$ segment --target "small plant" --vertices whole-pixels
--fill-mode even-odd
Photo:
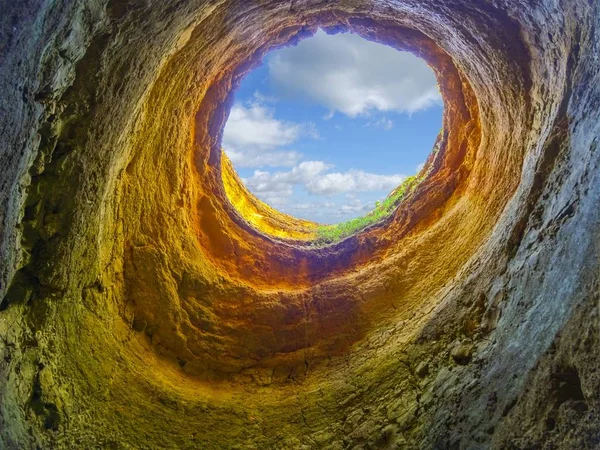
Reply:
[[[421,180],[416,176],[412,176],[405,179],[403,183],[394,190],[387,198],[380,202],[376,202],[373,210],[366,215],[344,222],[334,225],[322,225],[317,228],[316,232],[317,236],[316,243],[321,245],[339,241],[382,220],[392,214],[405,196],[412,191]]]

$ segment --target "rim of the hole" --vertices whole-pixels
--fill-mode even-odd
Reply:
[[[311,277],[320,279],[338,270],[313,267],[320,260],[328,267],[336,264],[330,259],[337,255],[352,259],[352,265],[360,264],[374,252],[381,252],[392,243],[409,235],[422,224],[427,227],[436,222],[441,208],[454,198],[454,193],[464,188],[480,145],[482,135],[478,100],[468,77],[455,62],[451,54],[431,36],[409,25],[374,16],[365,17],[339,12],[319,13],[303,16],[300,22],[283,23],[268,40],[243,48],[243,54],[238,54],[232,64],[210,83],[206,94],[196,109],[194,143],[194,163],[209,199],[213,198],[228,221],[238,229],[237,239],[247,239],[250,248],[274,257],[298,251],[311,267]],[[257,66],[268,51],[289,45],[315,34],[319,28],[329,33],[350,31],[366,39],[386,45],[400,51],[408,51],[423,59],[433,70],[438,82],[444,106],[442,141],[431,171],[413,192],[388,220],[377,224],[381,231],[369,227],[338,242],[323,246],[315,246],[313,241],[278,238],[255,227],[246,221],[232,205],[225,194],[221,174],[221,140],[228,113],[233,105],[234,89],[244,74]]]
[[[222,199],[226,204],[226,210],[236,223],[246,229],[262,237],[279,243],[307,247],[325,247],[339,244],[346,240],[376,229],[388,226],[400,209],[422,184],[441,167],[434,163],[445,154],[447,133],[444,127],[446,120],[446,98],[439,74],[435,69],[424,57],[407,48],[397,47],[388,42],[383,42],[378,39],[377,33],[367,36],[343,23],[336,25],[318,25],[308,30],[304,29],[286,43],[265,45],[234,71],[232,86],[228,93],[228,101],[226,107],[226,118],[219,132],[219,163],[218,178],[223,190]],[[357,218],[331,225],[327,225],[295,217],[280,211],[261,200],[246,187],[228,158],[221,145],[223,130],[233,105],[233,99],[243,79],[251,72],[261,65],[266,55],[275,50],[295,45],[305,39],[313,37],[319,29],[329,34],[352,33],[366,40],[390,47],[397,51],[410,53],[424,61],[433,72],[442,98],[442,128],[436,137],[423,168],[416,174],[406,179],[389,193],[386,200],[403,187],[410,191],[396,200],[393,207],[382,217],[336,239],[328,239],[318,233],[318,229],[330,229],[342,226],[351,221],[368,217],[376,208]],[[307,229],[303,232],[308,236],[304,238],[293,237],[296,233],[286,233],[291,230],[280,229],[283,232],[273,232],[256,225],[234,202],[227,191],[223,177],[225,170],[233,170],[234,182],[245,197],[262,210],[275,214],[281,218],[297,223],[304,223]]]
[[[200,246],[212,259],[214,263],[245,283],[260,289],[271,290],[277,274],[277,286],[297,290],[345,275],[375,261],[386,259],[391,249],[398,248],[405,239],[420,239],[458,204],[467,188],[482,142],[482,132],[479,101],[468,76],[444,45],[422,31],[377,15],[357,15],[338,11],[327,15],[321,12],[300,16],[298,20],[275,22],[269,31],[252,40],[245,40],[245,33],[238,40],[230,43],[232,54],[219,63],[223,65],[209,81],[192,118],[192,151],[190,155],[194,180],[199,184],[197,200],[191,203],[191,220]],[[390,46],[398,50],[410,51],[425,60],[436,74],[444,102],[443,139],[432,170],[392,218],[377,229],[369,228],[331,245],[315,246],[310,242],[278,239],[252,226],[241,217],[226,198],[221,177],[221,140],[229,109],[233,104],[232,88],[235,84],[235,75],[252,69],[267,51],[316,32],[318,28],[351,30],[361,36]],[[253,261],[249,264],[237,257],[231,259],[231,251]],[[252,34],[252,23],[245,31]]]

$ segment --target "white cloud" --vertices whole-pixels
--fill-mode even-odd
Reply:
[[[320,195],[333,195],[348,192],[368,192],[384,190],[390,190],[397,186],[403,181],[405,177],[401,175],[381,175],[369,173],[359,170],[353,170],[343,173],[338,172],[325,174],[306,183],[306,188],[309,193]]]
[[[281,171],[273,173],[265,171],[256,170],[252,177],[243,180],[247,187],[261,199],[268,202],[280,202],[284,199],[292,196],[295,185],[311,195],[331,196],[343,193],[372,192],[379,191],[390,191],[401,183],[406,178],[402,175],[382,175],[370,173],[359,170],[352,170],[345,172],[328,172],[333,166],[320,161],[305,161],[294,167],[289,171]],[[350,205],[356,205],[356,199],[351,198]]]
[[[234,105],[231,110],[227,123],[224,130],[223,141],[224,146],[233,148],[250,146],[265,149],[271,149],[290,144],[298,139],[300,132],[300,125],[292,123],[288,123],[274,119],[272,110],[258,103],[254,103],[248,107],[238,104]]]
[[[347,203],[335,201],[300,202],[296,203],[285,201],[280,201],[281,211],[291,215],[307,217],[310,220],[323,221],[327,223],[333,223],[342,220],[346,220],[352,217],[366,213],[374,207],[374,202],[370,201],[365,202],[357,198]]]
[[[290,167],[295,165],[303,155],[301,153],[294,151],[270,151],[258,152],[246,149],[246,151],[238,151],[237,149],[230,147],[225,147],[228,156],[235,166],[240,168],[271,167]]]
[[[256,170],[251,178],[242,180],[250,190],[267,202],[266,198],[283,198],[292,196],[294,185],[305,185],[330,168],[330,166],[321,161],[305,161],[292,168],[291,171],[270,173],[266,171]]]
[[[330,109],[330,116],[339,111],[351,117],[368,114],[370,110],[389,111],[412,113],[442,102],[437,86],[437,82],[433,73],[423,60],[408,52],[400,52],[390,47],[374,43],[350,33],[329,36],[320,30],[314,37],[300,42],[296,47],[291,47],[281,50],[268,61],[270,75],[275,85],[282,93],[300,95],[307,97]]]
[[[348,202],[339,201],[296,202],[282,201],[280,209],[284,212],[295,216],[299,216],[322,223],[334,223],[350,219],[367,213],[374,208],[375,202],[370,200],[366,201],[358,198],[355,198]]]
[[[341,211],[345,213],[353,213],[363,211],[365,208],[365,206],[361,200],[357,198],[353,200],[349,203],[341,206]]]
[[[247,106],[237,104],[233,106],[224,129],[222,145],[229,157],[236,167],[263,167],[267,166],[280,167],[290,167],[296,165],[302,155],[294,150],[281,150],[286,146],[291,145],[303,136],[318,138],[318,134],[313,124],[301,124],[274,119],[274,110],[265,106],[257,101]]]

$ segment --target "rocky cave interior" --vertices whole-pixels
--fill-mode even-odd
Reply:
[[[595,0],[256,0],[14,0],[0,0],[0,356],[0,449],[113,449],[395,449],[585,449],[600,448],[600,329],[600,151],[600,4]],[[266,207],[246,191],[221,155],[220,140],[236,86],[269,50],[311,36],[319,27],[329,32],[348,31],[421,57],[434,69],[445,104],[440,150],[426,162],[427,175],[388,219],[333,245],[311,246],[311,224],[292,219]],[[224,186],[238,199],[230,202]]]

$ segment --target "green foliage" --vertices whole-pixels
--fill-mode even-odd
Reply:
[[[320,245],[337,242],[381,221],[393,213],[405,196],[412,191],[421,180],[416,176],[412,176],[405,179],[403,183],[391,193],[386,199],[381,202],[376,202],[373,210],[364,216],[334,225],[322,225],[317,230],[317,236],[316,243]]]
[[[317,245],[324,245],[337,242],[381,221],[389,216],[394,212],[405,197],[416,188],[416,187],[423,179],[427,177],[428,173],[420,173],[416,175],[406,178],[401,185],[391,192],[389,196],[381,202],[377,201],[373,210],[364,216],[334,225],[322,225],[318,227],[316,232],[317,236],[315,243]],[[444,131],[443,126],[439,133],[432,151],[433,155],[437,155],[440,150],[443,143]],[[431,167],[429,167],[427,172],[431,172]]]

